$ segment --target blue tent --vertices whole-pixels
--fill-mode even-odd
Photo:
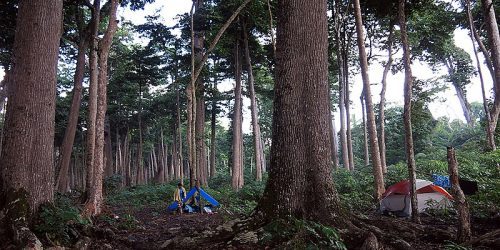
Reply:
[[[207,193],[202,188],[198,188],[199,192],[199,197],[195,197],[198,199],[203,198],[213,206],[218,206],[221,204],[220,203]],[[197,189],[196,187],[191,188],[191,189],[183,200],[182,202],[185,203],[196,193]],[[177,201],[174,201],[168,208],[169,211],[175,211],[178,207],[179,205]]]

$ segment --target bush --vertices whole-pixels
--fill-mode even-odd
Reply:
[[[58,245],[66,245],[73,244],[78,238],[77,228],[81,225],[89,224],[90,222],[80,216],[80,210],[72,204],[72,202],[68,197],[57,194],[54,204],[45,204],[40,208],[40,212],[35,224],[35,233],[42,236],[42,240],[46,236],[49,240]]]

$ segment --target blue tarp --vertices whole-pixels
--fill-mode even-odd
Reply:
[[[199,193],[201,197],[202,197],[212,205],[214,206],[218,206],[221,204],[217,201],[207,193],[201,188],[199,188]],[[185,203],[196,193],[197,190],[194,186],[188,193],[182,202]],[[177,210],[178,206],[178,202],[176,201],[175,201],[170,205],[169,204],[168,209],[169,211],[173,211]]]
[[[451,186],[451,185],[450,181],[449,176],[445,176],[441,175],[433,174],[432,177],[434,181],[434,184],[444,188],[450,188]]]

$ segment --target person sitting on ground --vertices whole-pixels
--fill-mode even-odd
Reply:
[[[176,201],[178,205],[178,207],[177,211],[181,213],[182,215],[183,205],[183,200],[185,199],[186,195],[186,191],[182,183],[178,183],[177,188],[174,193],[174,201]]]

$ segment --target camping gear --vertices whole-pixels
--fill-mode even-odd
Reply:
[[[433,177],[434,183],[433,181],[434,184],[444,188],[449,188],[451,187],[451,183],[449,177],[449,176],[440,175],[434,174],[432,174],[432,179]]]
[[[403,180],[387,188],[386,192],[382,195],[380,203],[380,210],[382,213],[391,212],[399,216],[407,217],[406,216],[411,216],[410,182],[408,180]],[[454,198],[445,190],[429,181],[425,180],[417,179],[416,184],[418,211],[421,212],[428,208],[437,208],[446,207],[451,205],[450,200]]]
[[[202,198],[211,204],[212,208],[220,205],[221,204],[217,201],[201,188],[193,187],[187,194],[185,198],[181,201],[184,205],[198,190],[198,195],[194,198],[198,200]],[[184,208],[185,211],[190,213],[194,211],[200,211],[200,209],[186,204]],[[170,206],[169,204],[168,211],[174,212],[178,207],[178,203],[175,200]]]
[[[459,182],[460,188],[461,188],[465,195],[473,195],[477,193],[478,189],[478,183],[475,181],[471,181],[459,178]],[[444,188],[451,188],[451,183],[449,177],[450,176],[446,176],[434,174],[433,173],[432,177],[434,180],[434,184]]]
[[[463,179],[459,179],[459,183],[460,187],[465,195],[473,195],[477,193],[478,189],[478,183],[475,181],[471,181]]]

